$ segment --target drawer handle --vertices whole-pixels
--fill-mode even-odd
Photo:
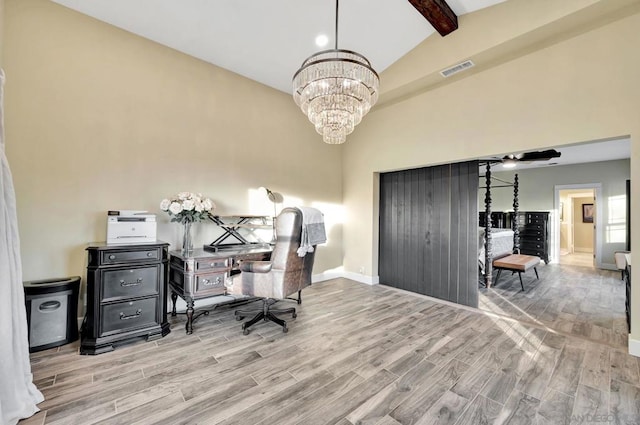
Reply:
[[[57,310],[61,305],[62,304],[58,301],[48,301],[43,303],[37,308],[41,311],[46,312]]]
[[[142,315],[142,310],[140,309],[138,309],[135,314],[129,315],[125,315],[125,313],[124,312],[120,312],[119,317],[120,315],[120,320],[125,320],[134,319]]]
[[[153,257],[154,254],[151,252],[149,252],[146,254],[148,258]]]
[[[120,280],[120,285],[123,287],[127,287],[140,285],[143,281],[143,278],[139,278],[134,282],[125,282],[124,280]]]
[[[109,260],[115,260],[116,258],[117,257],[113,254],[110,254],[108,257]]]
[[[222,281],[221,277],[219,276],[217,277],[216,277],[214,281],[204,278],[202,280],[203,285],[206,286],[219,285]]]

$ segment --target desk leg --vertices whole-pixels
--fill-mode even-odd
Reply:
[[[194,300],[191,298],[187,298],[187,307],[186,314],[187,318],[186,327],[186,334],[192,334],[193,330],[193,324],[192,326],[193,321],[194,307]]]
[[[171,316],[174,317],[177,315],[176,308],[176,304],[178,296],[178,294],[177,293],[172,291],[171,295],[172,303],[172,307]]]

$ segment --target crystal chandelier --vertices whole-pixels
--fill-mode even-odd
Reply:
[[[348,50],[338,49],[338,0],[336,2],[335,48],[318,52],[305,60],[293,78],[293,96],[295,102],[315,126],[317,132],[322,135],[325,143],[332,144],[340,144],[345,142],[347,136],[369,111],[378,99],[379,77],[367,59],[358,53]]]

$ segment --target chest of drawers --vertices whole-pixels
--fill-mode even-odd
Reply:
[[[545,263],[549,263],[550,243],[549,218],[549,212],[519,212],[516,219],[520,238],[520,254],[539,256]]]
[[[87,312],[82,326],[80,354],[98,354],[114,350],[114,346],[142,338],[148,340],[159,338],[169,333],[166,296],[167,290],[168,244],[164,242],[158,241],[154,243],[126,245],[91,244],[87,249],[88,256],[87,277]]]

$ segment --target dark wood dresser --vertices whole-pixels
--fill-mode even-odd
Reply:
[[[88,258],[87,275],[87,310],[81,330],[81,339],[80,354],[98,354],[114,350],[115,346],[141,338],[148,340],[156,339],[164,336],[170,332],[167,316],[167,295],[168,243],[157,241],[153,243],[118,245],[109,245],[105,243],[95,243],[87,247]]]
[[[520,254],[538,256],[547,264],[549,263],[550,241],[550,233],[549,212],[528,212],[518,212],[516,220],[519,231],[520,241]]]

